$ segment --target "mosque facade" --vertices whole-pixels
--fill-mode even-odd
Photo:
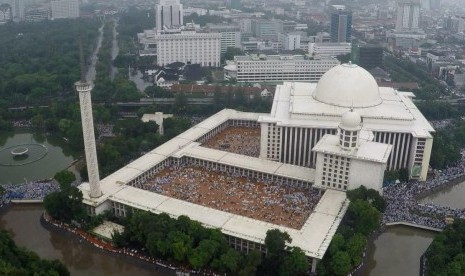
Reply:
[[[307,83],[287,82],[282,85],[277,86],[271,113],[260,117],[259,121],[261,125],[261,148],[260,157],[285,163],[308,167],[315,168],[317,163],[317,152],[311,151],[326,134],[336,135],[342,114],[351,109],[355,110],[362,118],[362,129],[371,133],[374,142],[392,145],[392,149],[387,162],[387,170],[407,169],[411,178],[422,181],[426,180],[433,140],[432,134],[434,130],[429,123],[413,103],[414,94],[410,92],[401,92],[389,87],[379,87],[371,74],[361,67],[351,64],[343,64],[333,68],[326,73],[318,83]]]

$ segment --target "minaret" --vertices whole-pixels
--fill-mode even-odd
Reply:
[[[92,81],[86,81],[86,74],[84,67],[82,49],[82,45],[80,45],[81,71],[81,80],[75,83],[76,89],[79,94],[81,117],[86,159],[90,190],[90,197],[95,198],[100,197],[102,194],[100,187],[100,183],[97,157],[95,139],[92,110],[91,95],[91,90],[93,89],[93,85]]]

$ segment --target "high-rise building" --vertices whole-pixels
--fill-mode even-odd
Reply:
[[[0,24],[6,23],[12,19],[12,9],[10,5],[8,4],[0,4]]]
[[[332,5],[331,8],[331,42],[351,42],[352,20],[352,12],[346,9],[345,5]]]
[[[355,45],[352,50],[352,59],[354,63],[362,67],[367,70],[377,67],[381,67],[383,62],[383,47],[376,45]]]
[[[421,8],[425,10],[438,11],[440,10],[441,4],[441,0],[421,0]]]
[[[11,1],[13,19],[16,21],[21,21],[25,20],[25,5],[24,0],[15,0]]]
[[[156,13],[156,30],[160,31],[165,27],[171,28],[172,27],[178,27],[183,25],[183,6],[179,0],[159,0],[159,3],[157,4],[155,9]]]
[[[208,32],[213,33],[221,33],[221,53],[225,53],[229,47],[237,48],[241,48],[241,34],[239,25],[231,24],[219,24],[207,23],[205,28]]]
[[[82,76],[81,80],[75,83],[76,89],[79,94],[80,107],[81,117],[86,159],[90,190],[89,195],[92,198],[99,198],[102,194],[100,187],[100,180],[98,167],[96,147],[92,112],[91,91],[93,88],[93,82],[84,80],[86,79]]]
[[[420,19],[420,0],[399,0],[397,3],[397,11],[396,28],[396,32],[418,32],[420,29],[419,25]]]
[[[57,0],[55,1],[51,1],[51,15],[52,19],[71,18],[78,18],[79,16],[79,1],[77,0]]]
[[[251,83],[258,82],[272,82],[295,81],[317,82],[328,70],[339,64],[338,60],[334,58],[314,59],[308,56],[298,55],[261,55],[234,56],[234,65],[236,65],[236,78],[238,82],[247,82]]]
[[[139,42],[143,45],[144,49],[139,52],[141,56],[148,55],[157,55],[157,65],[162,66],[175,62],[182,62],[188,64],[200,64],[201,66],[216,67],[220,66],[221,37],[221,33],[215,33],[197,32],[191,27],[187,26],[183,29],[168,29],[165,31],[160,31],[146,30],[142,33],[138,33]]]
[[[273,40],[277,40],[278,38],[278,34],[283,32],[283,22],[278,20],[274,20],[256,19],[257,20],[252,20],[251,24],[252,32],[254,36],[259,38]]]

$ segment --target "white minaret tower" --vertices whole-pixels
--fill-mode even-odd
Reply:
[[[79,94],[81,117],[86,159],[90,190],[90,197],[95,198],[100,197],[102,194],[100,187],[100,183],[97,157],[95,139],[93,120],[91,97],[91,90],[93,89],[93,85],[92,81],[86,81],[86,76],[85,76],[82,53],[82,45],[81,48],[81,80],[75,83],[76,89]]]

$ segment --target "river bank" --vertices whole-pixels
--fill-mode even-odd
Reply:
[[[78,239],[80,243],[85,242],[104,251],[108,254],[120,257],[126,258],[131,261],[137,260],[137,264],[142,264],[157,271],[163,272],[166,275],[218,275],[208,270],[199,271],[191,270],[182,266],[176,265],[167,261],[151,257],[144,253],[137,251],[139,250],[128,248],[116,248],[111,243],[101,239],[98,237],[82,229],[55,220],[49,216],[44,211],[40,218],[42,227],[50,231],[55,231],[59,233],[64,233],[66,232],[72,235],[75,240]]]
[[[46,214],[44,211],[40,217],[40,222],[42,227],[47,230],[67,237],[68,238],[80,243],[85,243],[106,252],[104,254],[109,254],[124,260],[124,261],[133,263],[139,266],[143,266],[148,269],[152,269],[163,273],[163,275],[176,275],[176,267],[171,267],[170,265],[162,263],[154,259],[144,258],[133,251],[129,250],[116,249],[110,244],[97,238],[78,228],[59,222],[55,221]]]

